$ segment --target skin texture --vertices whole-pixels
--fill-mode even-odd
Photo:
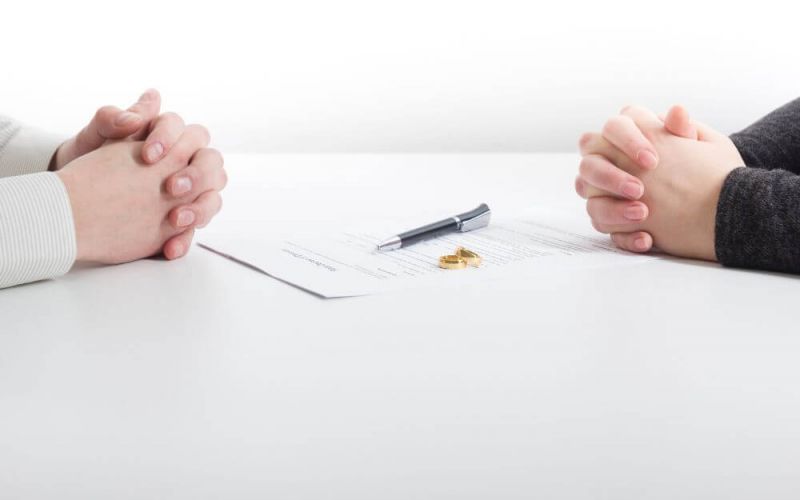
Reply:
[[[99,108],[90,122],[77,134],[63,143],[56,152],[51,163],[50,170],[59,171],[71,162],[113,141],[121,140],[143,142],[139,149],[141,166],[153,165],[167,156],[190,127],[195,130],[199,125],[186,125],[179,115],[168,112],[159,115],[162,98],[156,89],[149,89],[143,93],[135,103],[125,110],[112,106],[106,106]],[[163,254],[169,259],[178,258],[186,254],[191,246],[195,228],[201,223],[207,224],[216,212],[205,212],[206,209],[214,210],[216,204],[212,202],[216,197],[206,191],[214,186],[225,185],[219,179],[225,175],[215,171],[211,178],[204,178],[208,171],[187,167],[186,171],[178,170],[165,183],[165,192],[175,198],[188,202],[172,210],[178,215],[168,218],[174,229],[181,229],[163,242]],[[189,216],[197,222],[187,225],[177,225],[178,220],[185,222]],[[206,137],[209,133],[203,128]],[[190,199],[192,192],[196,196]],[[208,140],[201,147],[207,146]]]
[[[69,194],[75,224],[78,250],[77,260],[114,264],[127,262],[151,256],[160,252],[166,240],[185,232],[187,227],[204,226],[221,208],[221,200],[218,191],[224,188],[225,178],[221,156],[217,151],[203,147],[207,136],[199,129],[188,128],[169,153],[156,163],[146,168],[141,158],[144,142],[122,141],[111,143],[77,158],[57,172]],[[189,168],[204,180],[195,189],[177,198],[166,192],[165,185],[175,173]],[[181,214],[188,210],[193,216],[190,221],[181,220]]]
[[[719,195],[724,179],[731,170],[744,163],[730,139],[704,125],[691,121],[683,108],[675,107],[662,119],[644,108],[628,107],[621,112],[639,131],[634,132],[615,117],[608,121],[601,134],[584,134],[579,144],[583,156],[576,184],[577,193],[587,199],[587,209],[596,230],[611,234],[617,246],[634,251],[647,251],[654,245],[666,252],[678,256],[716,261],[714,242],[714,226]],[[651,162],[642,162],[640,151],[655,149],[658,167]]]

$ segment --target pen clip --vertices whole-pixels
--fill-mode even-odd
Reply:
[[[459,232],[466,232],[482,228],[488,226],[491,218],[491,209],[484,203],[483,203],[475,209],[456,216],[459,221]]]

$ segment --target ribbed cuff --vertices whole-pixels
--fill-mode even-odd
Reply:
[[[58,148],[63,141],[61,137],[32,128],[22,126],[14,121],[0,117],[0,177],[4,177],[28,174],[47,171],[52,158]]]
[[[75,260],[77,251],[74,225],[70,201],[66,189],[57,174],[48,172],[18,176],[0,180],[0,288],[60,276],[69,271]]]
[[[724,265],[796,273],[800,273],[800,176],[779,169],[771,170],[741,167],[730,172],[723,185],[717,207],[715,226],[715,250],[718,261]]]

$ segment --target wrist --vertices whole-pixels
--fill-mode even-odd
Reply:
[[[731,174],[737,168],[732,168],[724,172],[724,175],[713,184],[708,197],[704,212],[710,215],[704,222],[704,232],[706,236],[705,255],[703,259],[713,261],[718,261],[717,254],[717,232],[719,228],[718,220],[719,218],[719,209],[722,193],[726,183]]]
[[[71,209],[74,228],[76,249],[75,261],[84,261],[88,260],[86,249],[86,239],[83,233],[84,220],[82,220],[81,203],[80,196],[75,184],[75,178],[70,169],[56,171],[54,175],[58,176],[65,188]]]

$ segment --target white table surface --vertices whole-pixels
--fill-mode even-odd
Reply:
[[[793,276],[726,269],[709,264],[670,259],[626,268],[563,273],[559,278],[520,284],[497,283],[451,295],[429,290],[325,301],[196,247],[178,262],[150,260],[114,267],[80,267],[61,279],[0,291],[0,496],[4,499],[501,499],[587,499],[796,498],[800,491],[800,334],[796,321],[800,282]],[[575,155],[436,155],[228,156],[230,183],[223,212],[206,232],[238,224],[254,232],[318,221],[389,215],[418,205],[441,214],[487,201],[498,214],[537,204],[584,210],[571,188],[578,161]]]

